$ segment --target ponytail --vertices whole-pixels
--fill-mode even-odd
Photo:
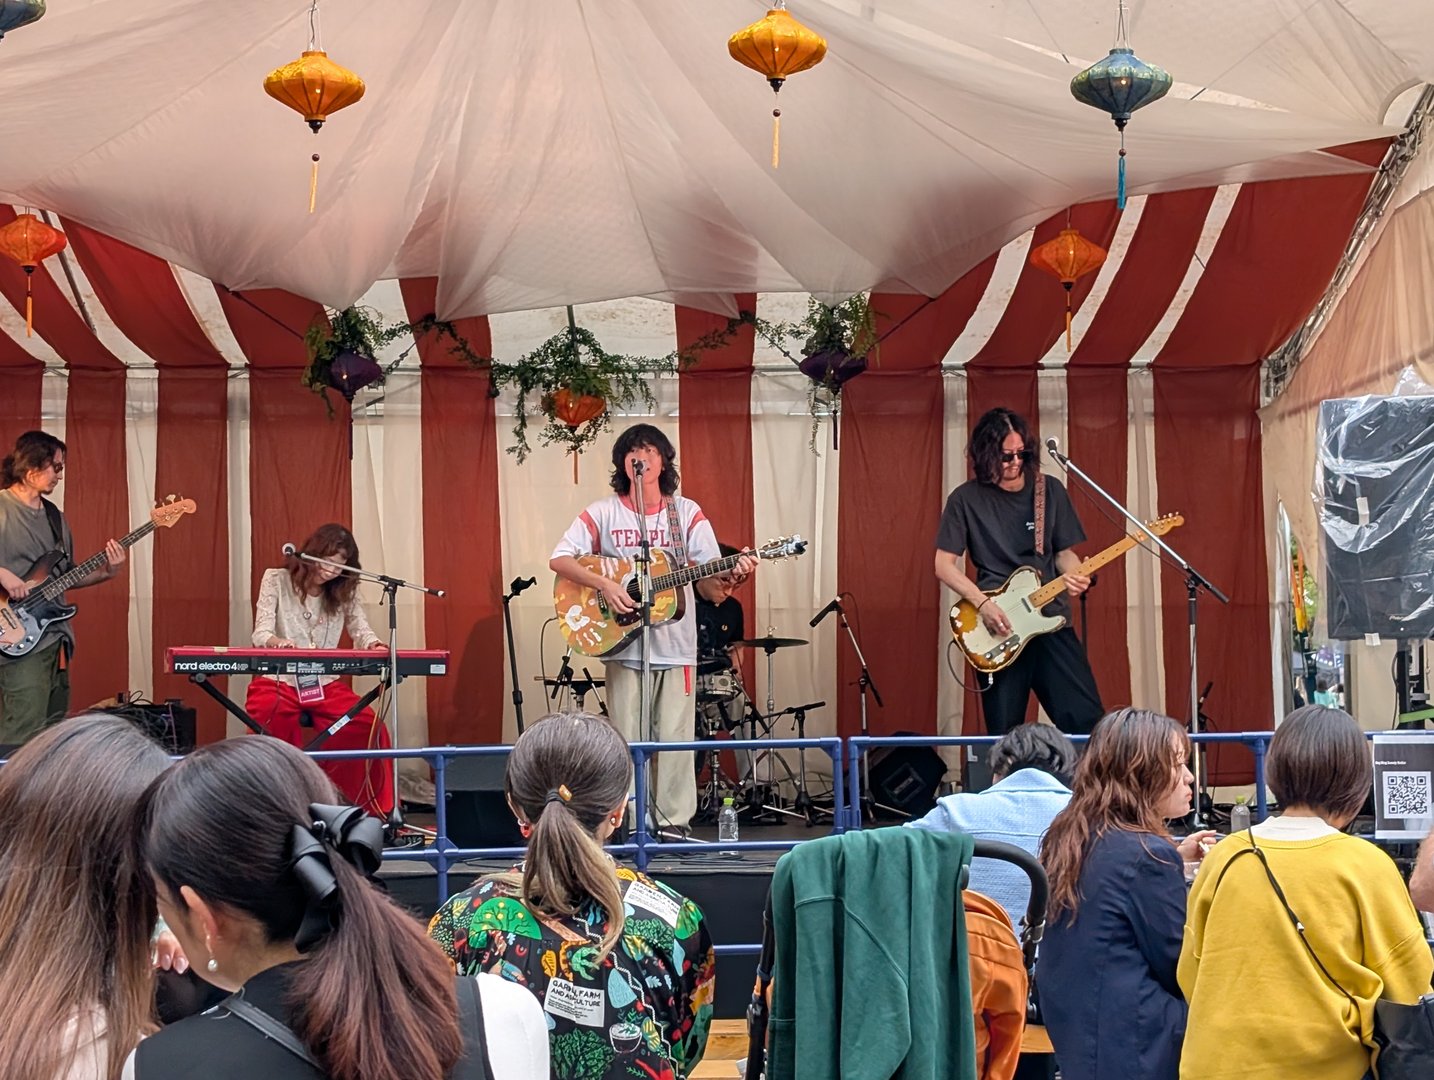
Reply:
[[[604,959],[620,938],[625,924],[625,907],[613,862],[602,849],[596,835],[614,810],[625,807],[633,767],[626,741],[605,718],[585,713],[547,715],[519,738],[509,756],[505,782],[508,801],[521,818],[532,824],[528,851],[519,885],[523,902],[540,913],[575,916],[586,903],[597,902],[608,918],[601,942],[601,955]]]
[[[596,901],[607,915],[606,932],[601,940],[599,960],[604,959],[620,939],[625,923],[625,908],[612,861],[592,834],[586,830],[561,798],[548,799],[534,822],[522,876],[521,894],[525,904],[550,914],[574,915],[587,898]]]
[[[343,859],[331,859],[343,913],[336,924],[297,968],[292,995],[298,1006],[294,1030],[333,1080],[442,1080],[461,1057],[463,1048],[453,972],[442,952],[410,915],[401,911]]]

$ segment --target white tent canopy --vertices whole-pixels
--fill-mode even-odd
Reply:
[[[782,168],[770,168],[770,89],[726,55],[726,37],[764,12],[754,0],[615,0],[332,2],[322,9],[322,47],[368,82],[365,99],[331,119],[318,136],[261,90],[262,77],[308,45],[308,5],[294,0],[71,0],[0,42],[0,88],[9,106],[1,123],[0,200],[52,209],[235,289],[274,286],[341,307],[385,277],[438,276],[440,316],[511,311],[629,296],[651,296],[721,310],[734,292],[804,290],[831,297],[873,287],[937,294],[982,258],[1063,206],[1112,194],[1118,137],[1109,119],[1070,98],[1068,80],[1112,45],[1116,3],[802,0],[792,12],[830,41],[827,60],[785,87]],[[1177,79],[1169,98],[1137,115],[1128,132],[1132,193],[1362,169],[1326,148],[1391,133],[1403,118],[1387,114],[1403,89],[1434,77],[1428,0],[1213,0],[1199,5],[1137,2],[1131,5],[1131,44]],[[317,214],[307,214],[309,155],[323,154]]]

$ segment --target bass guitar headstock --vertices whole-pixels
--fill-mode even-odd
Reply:
[[[197,513],[196,503],[191,499],[181,499],[174,495],[169,495],[165,501],[158,504],[149,514],[156,527],[172,527],[183,515]]]

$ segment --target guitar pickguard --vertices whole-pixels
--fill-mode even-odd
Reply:
[[[1048,616],[1032,606],[1028,598],[1042,583],[1033,569],[1017,569],[1000,589],[990,595],[992,600],[1004,613],[1011,625],[1011,633],[1003,637],[994,634],[988,629],[973,605],[964,599],[952,608],[951,617],[953,633],[958,644],[972,665],[982,672],[993,672],[1009,666],[1033,638],[1060,629],[1067,621],[1061,616]]]

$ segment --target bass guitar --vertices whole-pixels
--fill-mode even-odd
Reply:
[[[55,569],[67,556],[57,549],[38,559],[21,578],[30,588],[25,598],[13,600],[0,588],[0,653],[10,657],[24,656],[37,646],[48,626],[72,618],[78,608],[63,603],[63,594],[89,577],[107,563],[104,550],[61,574],[54,574]],[[171,528],[182,516],[196,512],[194,500],[171,497],[151,511],[149,520],[119,540],[121,546],[128,548],[158,527]]]
[[[555,608],[563,637],[574,650],[589,657],[601,657],[617,650],[641,632],[641,612],[637,610],[624,614],[613,612],[598,589],[580,585],[556,575],[554,589]],[[685,611],[684,585],[731,570],[742,556],[734,555],[687,567],[673,568],[665,552],[653,548],[651,569],[653,596],[650,622],[654,626],[682,618]],[[639,578],[633,560],[587,554],[577,560],[585,568],[624,585],[625,591],[635,604],[639,601]],[[771,541],[745,554],[763,560],[779,560],[803,554],[807,544],[799,535]]]
[[[1034,569],[1024,567],[1015,571],[999,589],[987,594],[1006,616],[1011,628],[1009,634],[1000,637],[989,630],[978,612],[977,605],[963,598],[950,608],[949,619],[955,641],[972,667],[983,673],[991,673],[1009,666],[1033,638],[1060,629],[1067,622],[1063,616],[1047,616],[1041,610],[1064,592],[1065,584],[1061,577],[1043,585]],[[1129,535],[1081,563],[1073,573],[1086,576],[1123,555],[1128,550],[1147,538],[1147,534],[1162,535],[1185,522],[1180,514],[1170,514],[1148,523],[1144,532]]]

